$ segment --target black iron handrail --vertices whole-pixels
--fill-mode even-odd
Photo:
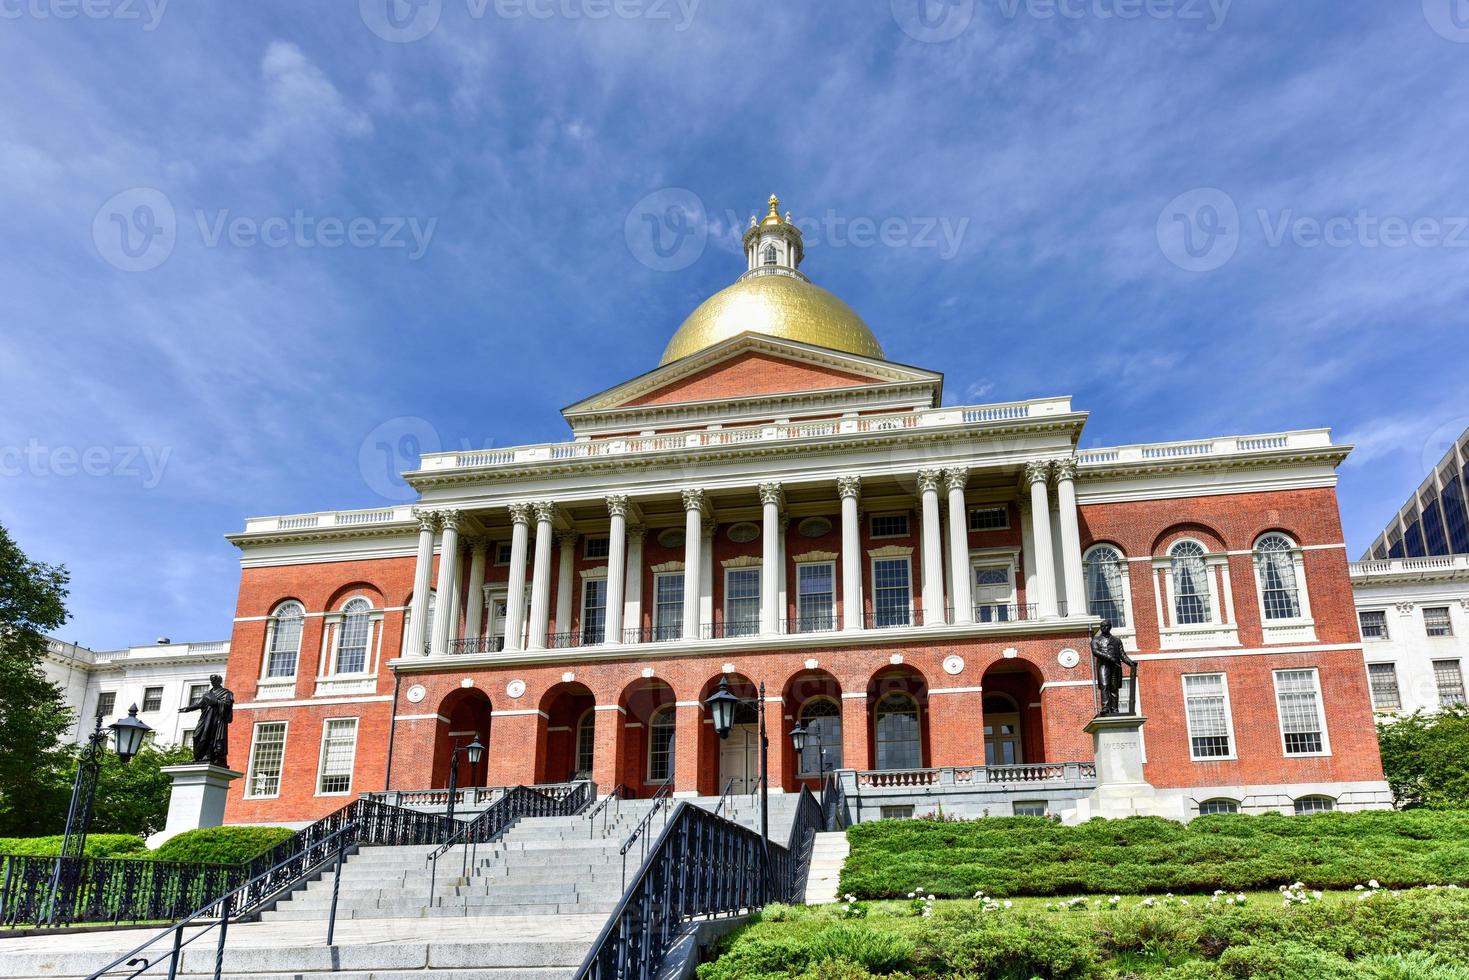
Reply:
[[[808,787],[802,786],[798,799],[796,813],[786,847],[790,860],[789,873],[787,879],[777,879],[776,887],[784,892],[783,901],[792,902],[803,901],[815,835],[828,826],[822,805],[818,802]]]
[[[736,778],[731,777],[727,782],[719,798],[716,806],[713,811],[716,816],[720,815],[726,803],[730,799]]]
[[[626,887],[627,854],[634,844],[641,840],[643,845],[639,860],[645,860],[647,852],[647,842],[646,833],[656,815],[661,811],[665,811],[671,801],[672,779],[668,779],[660,787],[651,798],[652,805],[649,810],[623,841],[619,853],[622,859],[622,883]],[[667,816],[665,812],[665,827],[667,823]]]
[[[607,821],[607,813],[615,801],[618,818],[620,815],[620,808],[621,800],[628,791],[625,784],[619,783],[591,809],[586,813],[589,830],[589,839],[594,838],[595,820],[598,815],[603,816],[603,831],[605,836]]]
[[[845,791],[838,776],[833,772],[827,776],[823,784],[820,803],[823,815],[825,829],[832,830],[843,829],[847,824],[845,809]]]
[[[298,872],[301,861],[312,871],[329,861],[336,860],[337,872],[327,926],[326,945],[332,945],[342,861],[347,848],[359,842],[360,824],[348,823],[313,843],[308,851],[292,855],[210,902],[88,976],[87,980],[96,980],[122,966],[136,969],[119,973],[130,980],[149,970],[168,956],[168,979],[173,980],[178,975],[183,948],[217,927],[218,936],[212,973],[215,980],[220,980],[229,922],[252,912],[267,898],[279,891],[286,871]],[[169,936],[173,940],[167,952],[152,959],[141,954]],[[184,929],[196,923],[205,927],[185,940]]]

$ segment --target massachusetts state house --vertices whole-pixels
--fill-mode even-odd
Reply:
[[[243,555],[228,674],[238,702],[229,757],[246,775],[230,787],[229,823],[310,821],[360,793],[444,788],[455,748],[478,738],[487,748],[479,764],[460,763],[458,784],[475,788],[592,779],[602,793],[709,795],[752,788],[756,774],[755,693],[763,687],[773,793],[838,770],[863,819],[929,812],[1062,813],[1094,785],[1091,634],[1105,618],[1138,662],[1144,775],[1181,817],[1230,810],[1300,812],[1387,804],[1334,484],[1346,451],[1323,429],[1078,450],[1088,415],[1067,396],[986,405],[943,405],[941,372],[891,362],[861,317],[802,273],[802,235],[771,199],[769,213],[744,234],[747,271],[695,309],[673,335],[657,367],[567,407],[568,442],[426,455],[406,479],[419,495],[414,505],[250,519],[232,539]],[[705,702],[723,680],[746,702],[728,739],[717,738]],[[800,724],[808,734],[798,754],[789,735]]]

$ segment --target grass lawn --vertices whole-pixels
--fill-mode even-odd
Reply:
[[[1419,888],[1398,891],[1297,891],[1289,906],[1279,891],[1251,891],[1229,903],[1223,895],[1084,896],[1073,910],[1065,898],[1017,898],[1006,900],[877,901],[814,907],[771,906],[754,922],[725,938],[718,959],[699,968],[699,980],[857,980],[868,977],[1027,980],[1034,978],[1126,980],[1469,980],[1469,889]]]

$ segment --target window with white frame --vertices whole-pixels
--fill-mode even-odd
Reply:
[[[1190,742],[1190,756],[1195,760],[1229,758],[1234,755],[1226,679],[1223,673],[1185,674],[1183,678],[1187,725]]]
[[[1335,800],[1330,797],[1317,795],[1313,795],[1296,799],[1293,804],[1294,814],[1299,815],[1307,815],[1335,810]]]
[[[354,763],[358,724],[358,718],[329,719],[324,723],[319,766],[318,787],[318,795],[340,795],[350,793]]]
[[[878,770],[921,768],[921,734],[917,704],[909,694],[893,692],[884,696],[877,704],[875,729],[876,739],[876,766]]]
[[[873,603],[875,628],[911,625],[912,606],[911,573],[909,558],[905,557],[873,559],[872,573],[874,588]]]
[[[1012,806],[1012,814],[1018,817],[1022,816],[1031,817],[1046,817],[1049,811],[1048,802],[1043,800],[1031,800],[1029,801],[1016,801]]]
[[[872,538],[906,537],[909,533],[909,520],[907,514],[886,514],[884,515],[872,515],[871,520],[871,534]]]
[[[1012,566],[1008,563],[978,562],[973,565],[971,573],[973,577],[971,594],[975,621],[983,623],[1008,621],[1015,617],[1013,608],[1015,597]]]
[[[583,581],[583,590],[581,616],[581,640],[584,645],[603,643],[605,636],[607,591],[607,580],[602,578],[588,578]]]
[[[672,704],[655,710],[648,727],[649,737],[648,782],[665,782],[673,777],[675,757],[676,709]]]
[[[1401,709],[1401,700],[1395,664],[1390,662],[1372,663],[1367,664],[1370,691],[1374,709],[1382,711],[1395,711]]]
[[[1382,610],[1365,610],[1358,613],[1360,629],[1363,639],[1382,640],[1390,639],[1389,634],[1386,611]]]
[[[1326,754],[1329,750],[1322,713],[1318,674],[1316,668],[1277,670],[1274,674],[1278,714],[1282,733],[1284,753],[1288,756]]]
[[[1423,612],[1426,633],[1428,637],[1451,637],[1453,633],[1450,615],[1448,607],[1424,607]]]
[[[116,692],[100,692],[98,698],[94,717],[99,716],[107,716],[112,714],[114,710],[116,701]]]
[[[830,630],[834,628],[834,591],[835,567],[833,562],[805,562],[797,565],[797,632]]]
[[[266,798],[279,796],[287,726],[286,722],[258,722],[254,728],[249,760],[247,768],[246,793],[247,798]]]
[[[366,598],[356,597],[347,602],[343,609],[343,618],[338,627],[338,636],[335,672],[339,674],[351,674],[362,673],[367,670],[369,645],[372,628],[371,615],[371,604]]]
[[[1254,567],[1264,618],[1268,620],[1296,619],[1302,617],[1302,602],[1299,585],[1302,569],[1299,551],[1291,540],[1281,533],[1272,532],[1261,536],[1254,546]]]
[[[513,543],[505,542],[495,544],[495,564],[501,566],[510,565],[513,552]]]
[[[595,747],[595,709],[588,709],[582,716],[578,724],[576,748],[576,770],[573,775],[578,778],[589,778],[593,768]]]
[[[1174,625],[1189,625],[1206,624],[1213,621],[1211,592],[1208,567],[1204,561],[1205,549],[1197,542],[1186,540],[1177,543],[1171,548],[1169,554],[1174,613]]]
[[[1466,704],[1465,690],[1460,661],[1456,659],[1433,660],[1433,669],[1440,707],[1446,707]]]
[[[804,775],[815,775],[821,772],[831,772],[841,768],[843,763],[841,713],[839,704],[830,697],[818,696],[807,700],[801,708],[799,721],[806,727],[807,735],[799,761],[799,774]]]
[[[777,264],[777,251],[774,245],[767,245],[763,253],[763,264],[767,266],[773,266]]]
[[[141,710],[145,712],[155,712],[161,710],[162,706],[163,692],[163,687],[159,686],[145,687],[143,701]]]
[[[1239,805],[1237,801],[1225,798],[1216,798],[1203,801],[1199,804],[1199,814],[1203,816],[1219,814],[1234,814],[1239,812]]]
[[[188,685],[183,706],[187,707],[198,702],[201,697],[209,690],[210,686],[208,682],[201,682]]]
[[[1007,506],[1002,505],[971,508],[969,512],[969,529],[973,531],[1000,530],[1009,528],[1009,511]]]
[[[654,605],[653,626],[655,640],[666,640],[680,638],[683,630],[684,572],[666,572],[656,574],[654,582],[655,601]]]
[[[268,631],[268,651],[265,676],[269,678],[288,678],[295,677],[304,623],[304,610],[299,602],[289,601],[279,605],[272,615]]]
[[[610,550],[610,538],[606,536],[589,536],[584,539],[584,558],[589,559],[609,558]]]
[[[1126,563],[1120,551],[1111,545],[1099,544],[1090,548],[1083,557],[1084,582],[1088,613],[1108,621],[1116,628],[1126,628],[1128,624],[1126,594],[1124,590],[1124,581],[1127,569]]]
[[[727,568],[725,580],[724,632],[726,636],[745,636],[757,634],[760,628],[761,578],[761,566]]]

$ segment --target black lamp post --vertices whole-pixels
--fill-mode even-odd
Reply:
[[[86,839],[89,831],[103,754],[110,734],[114,738],[117,756],[126,765],[139,751],[147,734],[153,729],[137,718],[138,708],[133,703],[127,716],[112,723],[103,729],[101,711],[97,713],[87,746],[79,758],[61,846],[53,871],[48,921],[55,922],[62,904],[58,899],[63,885],[64,869],[71,858],[80,858],[84,855]]]
[[[769,882],[770,866],[768,808],[769,799],[768,784],[768,752],[769,742],[766,731],[765,712],[765,689],[763,680],[758,689],[756,709],[759,719],[761,811],[761,835],[764,842],[766,873]],[[722,676],[717,690],[704,702],[710,709],[715,730],[720,739],[726,739],[733,727],[736,708],[750,703],[730,694],[727,676]]]
[[[466,746],[455,746],[451,753],[448,794],[448,805],[447,816],[451,821],[454,817],[457,794],[459,757],[461,753],[466,755],[471,766],[477,766],[482,758],[484,748],[477,736]]]
[[[797,758],[798,772],[801,758],[808,736],[812,734],[810,730],[803,721],[799,721],[790,734],[792,742]],[[818,782],[824,782],[825,744],[818,744],[819,755]]]

